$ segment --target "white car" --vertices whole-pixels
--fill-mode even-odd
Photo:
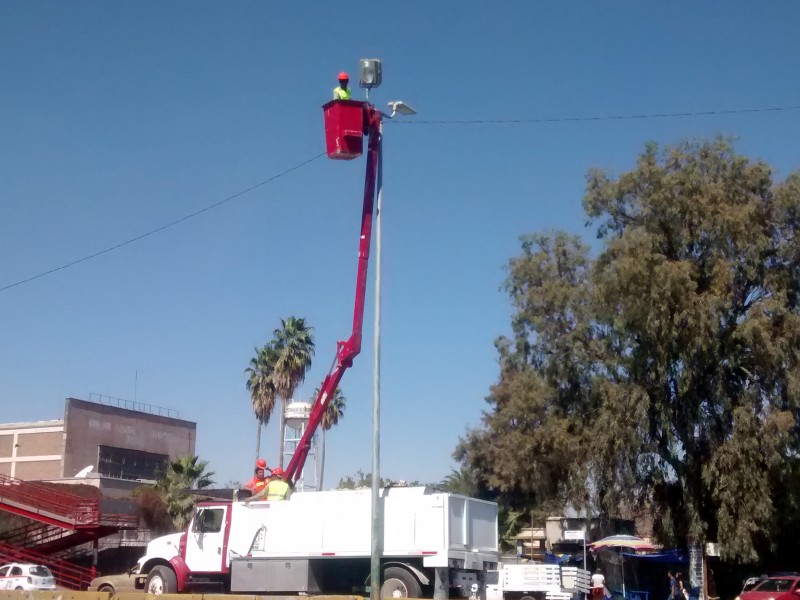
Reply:
[[[0,567],[0,589],[7,590],[55,590],[56,587],[53,575],[47,567],[42,565],[22,563],[11,563]]]

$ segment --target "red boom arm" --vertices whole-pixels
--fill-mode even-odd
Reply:
[[[324,380],[310,414],[308,424],[284,473],[283,480],[294,482],[300,477],[311,445],[311,440],[346,369],[352,366],[354,358],[361,352],[363,321],[367,275],[371,241],[376,174],[379,152],[381,151],[380,136],[381,113],[369,105],[365,105],[365,111],[369,141],[368,146],[361,226],[352,333],[348,341],[337,341],[336,365]]]

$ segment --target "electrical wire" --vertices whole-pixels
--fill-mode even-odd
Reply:
[[[621,115],[580,116],[568,117],[500,119],[451,119],[435,120],[413,119],[399,119],[388,121],[388,123],[395,124],[475,125],[482,124],[526,124],[608,121],[640,120],[684,117],[715,116],[756,113],[781,112],[800,110],[800,105],[789,105],[785,106],[698,111],[655,113],[649,113]]]
[[[435,120],[411,119],[387,120],[388,124],[415,125],[427,124],[434,125],[531,124],[577,122],[619,121],[686,117],[711,116],[794,111],[800,109],[800,105],[789,105],[785,106],[746,108],[737,109],[615,115],[525,118],[511,119],[457,119]],[[274,181],[322,157],[326,153],[320,153],[285,170],[265,180],[203,208],[145,233],[94,253],[13,283],[0,287],[0,293],[103,255],[158,233],[220,206]]]
[[[94,253],[7,285],[0,287],[0,293],[54,273],[101,256],[170,228],[218,207],[270,183],[317,160],[327,154],[323,152],[313,157],[296,164],[260,182],[198,210],[144,233]]]

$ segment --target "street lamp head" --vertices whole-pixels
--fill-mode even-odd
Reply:
[[[413,108],[402,101],[393,101],[388,103],[388,105],[392,110],[392,116],[396,113],[401,115],[408,116],[416,114],[416,112]]]
[[[381,61],[378,59],[360,59],[360,87],[369,89],[379,87],[381,83],[382,77]]]

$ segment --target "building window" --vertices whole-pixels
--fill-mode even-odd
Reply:
[[[132,480],[158,480],[164,477],[169,459],[168,455],[136,450],[99,445],[98,472],[103,476]]]

